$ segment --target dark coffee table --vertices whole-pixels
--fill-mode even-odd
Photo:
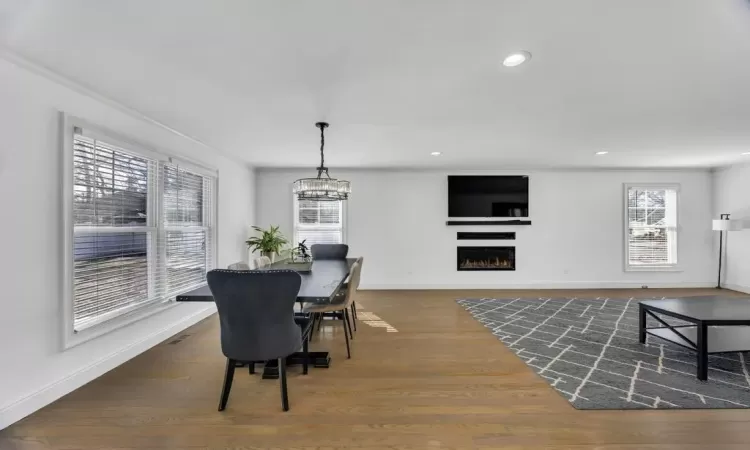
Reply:
[[[737,298],[709,296],[705,297],[691,297],[641,301],[639,305],[639,341],[645,343],[648,334],[697,352],[697,378],[704,381],[708,378],[708,354],[750,351],[750,313],[750,298]],[[657,315],[676,318],[691,323],[688,325],[670,325]],[[652,328],[645,327],[647,314],[664,326]]]

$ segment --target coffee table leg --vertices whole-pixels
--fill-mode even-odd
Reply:
[[[697,326],[697,367],[697,378],[702,381],[706,381],[708,377],[708,364],[707,341],[707,327],[703,322],[699,322]]]
[[[639,342],[645,345],[646,341],[646,310],[643,304],[639,304]]]

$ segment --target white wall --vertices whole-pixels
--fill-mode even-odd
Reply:
[[[741,231],[736,231],[725,233],[725,252],[722,284],[726,287],[744,292],[750,293],[750,228],[750,186],[750,165],[737,165],[731,167],[719,169],[713,173],[714,189],[714,218],[718,219],[720,214],[725,213],[731,214],[731,219],[745,220],[747,228]],[[715,251],[718,255],[718,233],[715,233]],[[714,266],[714,274],[718,269]]]
[[[247,224],[253,221],[253,205],[254,174],[249,168],[210,151],[197,143],[81,93],[0,58],[0,190],[3,200],[0,234],[3,238],[0,254],[0,268],[2,292],[0,299],[0,429],[85,383],[214,312],[213,304],[180,304],[158,314],[65,351],[61,350],[62,334],[60,288],[61,284],[61,156],[59,111],[64,111],[166,152],[191,158],[219,171],[218,261],[221,266],[246,257],[244,245]]]
[[[711,176],[709,171],[604,171],[449,172],[453,174],[528,174],[530,178],[530,226],[505,227],[465,227],[447,226],[447,172],[421,171],[352,171],[332,170],[333,175],[351,181],[353,193],[348,205],[348,241],[351,255],[366,257],[362,281],[364,288],[479,288],[498,287],[576,288],[662,286],[712,286],[715,260],[712,244],[711,215]],[[624,272],[623,215],[623,184],[627,182],[680,183],[678,256],[681,272]],[[513,272],[456,272],[456,245],[482,245],[485,241],[456,241],[456,231],[517,231],[517,270]],[[257,207],[256,215],[259,226],[278,224],[291,237],[293,224],[291,184],[297,178],[310,175],[310,170],[287,170],[259,169],[256,175]]]

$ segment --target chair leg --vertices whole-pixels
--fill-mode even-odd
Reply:
[[[352,313],[355,320],[355,321],[358,320],[356,305],[355,301],[354,303],[353,301],[351,307],[352,309]]]
[[[225,408],[228,401],[229,395],[231,389],[235,368],[236,361],[232,359],[227,359],[226,369],[224,383],[219,404],[218,411],[223,411]]]
[[[353,323],[355,333],[357,330],[357,325],[356,310],[354,305],[352,302],[351,309],[351,320]]]
[[[311,313],[310,316],[310,336],[315,327],[316,315],[315,313]]]
[[[349,334],[350,335],[352,340],[354,339],[351,322],[349,316],[348,308],[347,310],[345,307],[344,311],[343,318],[347,326],[348,326]]]
[[[317,318],[317,314],[315,313],[311,313],[310,316],[311,323],[310,324],[310,330],[311,334],[315,327],[316,322]]]
[[[344,329],[345,337],[347,352],[347,358],[349,359],[351,358],[348,331],[347,322],[344,320],[342,324]]]
[[[283,411],[288,411],[289,409],[288,395],[287,391],[286,368],[286,357],[278,359],[279,365],[279,374],[281,394],[282,405]]]
[[[318,332],[320,332],[324,319],[323,313],[319,313],[319,319],[318,328]]]
[[[303,359],[304,357],[303,366],[303,375],[307,375],[308,373],[309,357],[309,337],[310,339],[309,333],[308,335],[303,337]]]

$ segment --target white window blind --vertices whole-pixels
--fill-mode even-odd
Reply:
[[[155,189],[156,162],[94,139],[75,133],[73,146],[74,176],[73,196],[74,246],[74,291],[73,312],[74,328],[79,329],[107,317],[155,299],[159,294],[149,282],[153,243],[156,236],[155,222],[149,200]]]
[[[72,276],[72,330],[77,332],[151,304],[164,302],[179,292],[205,283],[205,273],[213,267],[213,218],[215,213],[213,203],[214,177],[196,174],[159,160],[149,152],[115,145],[94,137],[76,127],[73,137],[72,211],[66,214],[73,223]]]
[[[627,186],[626,193],[626,218],[627,222],[626,245],[626,267],[631,270],[647,270],[672,269],[677,266],[677,208],[678,186]]]
[[[188,290],[205,283],[207,271],[212,270],[213,252],[211,213],[213,209],[211,203],[213,186],[211,178],[194,173],[171,164],[162,164],[163,194],[163,238],[160,242],[160,249],[165,262],[163,276],[165,281],[166,291],[168,295]]]
[[[304,241],[308,247],[314,244],[344,243],[343,201],[331,201],[297,200],[295,197],[294,204],[295,225],[294,230],[294,244]]]

